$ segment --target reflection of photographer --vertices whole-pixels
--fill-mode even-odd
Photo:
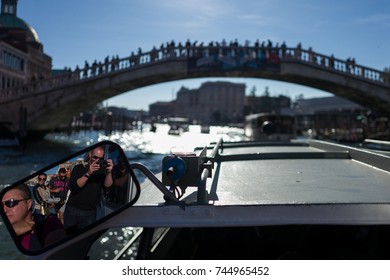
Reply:
[[[113,183],[112,171],[113,167],[113,163],[111,159],[105,159],[105,151],[103,146],[100,146],[87,153],[85,160],[86,164],[79,164],[74,167],[71,173],[69,184],[69,187],[71,191],[66,205],[64,217],[64,224],[65,228],[75,227],[82,228],[94,222],[98,213],[100,203],[103,198],[103,193],[107,190],[112,187]]]

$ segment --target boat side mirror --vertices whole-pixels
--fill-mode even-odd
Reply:
[[[129,163],[125,154],[119,145],[110,141],[103,141],[78,152],[48,166],[3,189],[0,194],[1,203],[0,214],[8,230],[18,249],[23,253],[29,255],[38,255],[61,243],[78,235],[95,226],[124,209],[133,205],[138,199],[140,195],[140,185]]]

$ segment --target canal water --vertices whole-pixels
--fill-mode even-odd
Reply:
[[[49,134],[43,140],[29,142],[25,150],[13,149],[4,149],[0,148],[0,189],[48,165],[49,164],[99,141],[106,140],[110,140],[119,144],[125,152],[130,162],[139,162],[147,166],[153,172],[158,174],[161,170],[161,161],[165,155],[176,152],[191,152],[196,147],[204,146],[213,141],[218,141],[221,137],[226,141],[239,141],[244,139],[243,130],[239,128],[227,127],[210,127],[210,133],[201,133],[200,126],[191,125],[188,132],[184,132],[180,135],[169,135],[169,126],[164,124],[158,124],[155,132],[151,131],[148,125],[139,126],[138,129],[121,132],[115,132],[110,135],[105,135],[101,132],[95,131],[81,131],[70,135],[66,134]],[[0,259],[25,259],[26,257],[20,253],[15,246],[8,233],[3,222],[0,217]]]

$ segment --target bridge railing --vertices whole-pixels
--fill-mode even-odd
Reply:
[[[343,73],[360,78],[383,84],[390,84],[390,80],[386,73],[354,63],[354,61],[337,59],[333,56],[328,56],[314,52],[310,49],[280,47],[258,46],[258,47],[234,45],[224,46],[200,46],[188,45],[184,46],[180,45],[176,46],[171,45],[166,47],[154,48],[148,52],[143,52],[139,50],[137,54],[132,53],[129,57],[122,58],[114,57],[100,62],[94,61],[90,66],[87,62],[81,70],[79,67],[72,71],[70,69],[49,78],[36,81],[21,86],[0,90],[0,102],[5,102],[21,98],[44,91],[52,90],[65,86],[83,82],[87,80],[104,77],[120,71],[124,71],[163,61],[181,58],[186,59],[193,57],[201,58],[212,57],[222,57],[234,59],[242,58],[255,59],[263,59],[271,54],[278,57],[283,61],[296,61],[325,68],[332,72]]]
[[[306,50],[302,50],[297,48],[289,48],[281,55],[286,59],[299,60],[308,63],[324,67],[337,72],[342,72],[354,76],[377,82],[381,83],[390,84],[390,75],[380,71],[360,65],[356,64],[353,60],[344,60],[338,59],[333,56],[328,56],[314,52],[310,49]]]

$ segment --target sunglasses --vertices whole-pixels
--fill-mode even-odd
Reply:
[[[103,158],[104,157],[100,157],[93,155],[91,158],[96,161],[97,160],[102,160]]]
[[[45,178],[38,178],[38,181],[45,181],[47,179]]]
[[[29,200],[27,199],[22,199],[18,200],[14,199],[12,199],[2,202],[3,206],[5,205],[6,206],[9,208],[12,208],[19,204],[19,202]]]

